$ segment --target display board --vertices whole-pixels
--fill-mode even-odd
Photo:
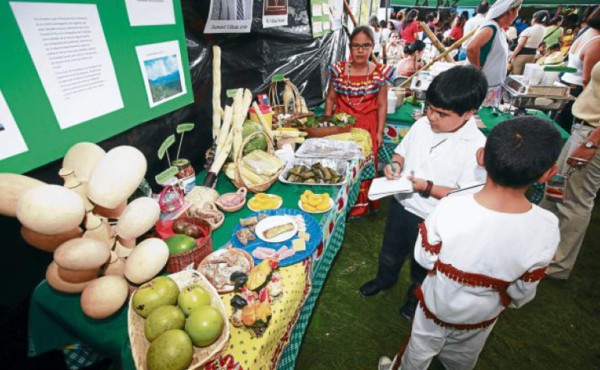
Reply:
[[[86,0],[16,1],[0,0],[0,44],[3,50],[0,65],[0,172],[23,173],[62,157],[73,144],[84,141],[97,142],[113,136],[134,126],[175,110],[193,102],[193,97],[180,0],[124,0],[118,1]]]

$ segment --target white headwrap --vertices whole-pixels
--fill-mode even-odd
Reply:
[[[497,0],[490,8],[486,15],[486,19],[495,19],[499,17],[511,9],[517,8],[522,4],[523,0]]]

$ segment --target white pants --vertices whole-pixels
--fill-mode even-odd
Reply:
[[[415,314],[410,339],[401,362],[401,370],[427,370],[434,356],[438,357],[446,369],[453,370],[473,369],[489,335],[494,327],[495,323],[483,329],[465,330],[459,330],[441,327],[425,316],[420,305]]]

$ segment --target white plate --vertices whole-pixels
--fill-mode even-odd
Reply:
[[[317,214],[324,213],[332,209],[334,205],[334,203],[333,199],[330,198],[329,201],[330,206],[326,209],[322,211],[311,211],[307,210],[303,207],[302,202],[301,200],[298,201],[298,205],[301,210],[308,213]]]
[[[271,208],[267,210],[275,210],[280,208],[283,202],[283,200],[281,197],[272,195],[268,195],[271,197],[277,197],[279,198],[279,202],[275,208]],[[251,211],[256,212],[263,211],[267,209],[256,209],[252,207],[251,208],[250,201],[248,201],[247,204],[248,207]]]
[[[283,242],[292,238],[298,231],[298,226],[294,219],[290,216],[283,215],[285,216],[274,216],[268,217],[264,219],[257,224],[255,229],[255,233],[261,240],[272,243],[278,243]],[[269,239],[264,236],[264,231],[270,228],[280,225],[286,224],[289,223],[293,223],[294,229],[285,233],[276,236],[276,237]]]

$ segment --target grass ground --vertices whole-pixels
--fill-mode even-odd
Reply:
[[[409,323],[400,317],[398,310],[404,299],[409,280],[407,264],[403,267],[399,283],[392,288],[374,297],[364,298],[358,293],[358,286],[375,276],[387,208],[386,203],[378,214],[349,222],[343,245],[331,270],[314,311],[302,345],[296,365],[297,370],[376,369],[378,358],[382,355],[393,355],[409,330]],[[598,281],[600,265],[600,250],[598,246],[600,238],[600,207],[597,204],[575,269],[568,281],[543,280],[538,289],[537,297],[523,308],[508,310],[499,321],[487,342],[476,368],[481,370],[502,369],[526,369],[531,370],[562,369],[600,369],[600,285]],[[430,369],[443,369],[440,363],[434,361]]]

